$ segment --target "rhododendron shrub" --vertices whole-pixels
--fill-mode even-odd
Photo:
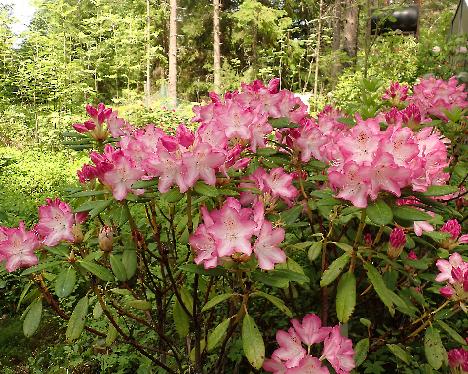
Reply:
[[[399,372],[426,373],[438,371],[466,372],[466,342],[468,283],[466,187],[467,177],[466,128],[467,93],[452,79],[446,82],[429,77],[411,88],[395,82],[386,92],[375,116],[368,107],[357,113],[346,113],[328,106],[315,117],[308,114],[306,105],[289,90],[280,90],[277,78],[265,85],[259,80],[223,95],[210,94],[211,103],[194,107],[194,120],[167,132],[154,123],[141,126],[129,123],[103,104],[85,107],[89,118],[75,126],[73,148],[88,151],[90,161],[77,172],[79,187],[70,191],[67,201],[50,198],[39,209],[37,225],[0,228],[0,261],[5,271],[21,273],[30,280],[18,303],[27,304],[23,327],[27,337],[35,333],[43,313],[53,312],[66,322],[66,340],[73,343],[83,335],[94,338],[94,346],[108,351],[126,343],[146,358],[142,362],[169,373],[225,373],[238,372],[305,373]]]

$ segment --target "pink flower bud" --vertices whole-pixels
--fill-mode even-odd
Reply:
[[[191,146],[193,144],[195,137],[192,131],[190,131],[187,127],[182,124],[180,124],[177,129],[176,132],[176,137],[179,143],[183,146],[187,148]]]
[[[395,258],[399,257],[402,251],[404,246],[406,243],[406,236],[402,228],[397,227],[392,230],[392,231],[390,235],[389,244],[387,253],[390,258]]]
[[[412,249],[408,254],[408,259],[413,260],[418,260],[418,258],[416,254]]]
[[[100,249],[105,252],[109,252],[112,251],[113,245],[113,231],[111,227],[106,225],[101,228],[98,238],[99,244]]]
[[[456,267],[452,268],[451,275],[452,277],[455,282],[462,283],[464,280],[463,271],[460,267],[454,268]]]
[[[450,234],[452,239],[455,240],[458,238],[461,232],[461,226],[456,219],[451,219],[444,224],[440,230],[442,232],[446,232]]]
[[[372,235],[370,233],[366,233],[364,236],[364,242],[367,246],[371,246],[373,242]]]
[[[163,145],[169,152],[173,152],[177,149],[178,143],[176,139],[174,137],[165,135],[167,136],[160,137],[162,138],[160,139]]]
[[[449,286],[444,286],[446,287],[442,287],[439,291],[442,296],[448,299],[452,297],[454,293],[454,290]]]

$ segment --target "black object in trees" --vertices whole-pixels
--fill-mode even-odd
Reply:
[[[371,17],[371,29],[373,34],[382,34],[391,31],[399,30],[406,33],[416,33],[418,25],[419,9],[416,5],[406,6],[407,7],[383,9],[374,12]]]

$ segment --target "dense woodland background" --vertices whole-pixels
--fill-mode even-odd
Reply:
[[[242,81],[281,77],[282,86],[297,92],[316,92],[314,102],[319,106],[332,99],[342,104],[355,96],[358,84],[364,75],[381,79],[384,84],[393,79],[411,83],[419,76],[430,72],[442,76],[450,75],[452,70],[447,57],[456,50],[448,38],[448,29],[458,0],[429,0],[422,3],[419,38],[396,34],[376,37],[368,31],[369,17],[375,9],[380,9],[389,1],[365,0],[244,0],[206,0],[133,0],[119,1],[97,0],[35,0],[37,10],[27,31],[18,37],[9,30],[13,20],[8,6],[0,6],[0,140],[4,143],[16,143],[30,137],[56,147],[56,139],[49,130],[63,129],[74,120],[70,116],[82,114],[83,104],[102,102],[116,106],[144,104],[156,110],[167,96],[174,93],[174,79],[169,83],[171,66],[176,73],[178,103],[204,100],[214,87],[214,78],[218,77],[218,91],[237,88]],[[170,29],[169,25],[171,8],[176,11],[177,43],[177,66],[170,58]],[[213,24],[219,24],[219,39],[213,37]],[[213,58],[217,48],[221,52],[218,59]],[[393,1],[395,6],[412,2]],[[434,46],[441,47],[441,52],[433,53]]]
[[[282,86],[298,93],[309,93],[312,113],[329,103],[351,110],[363,100],[369,105],[380,97],[382,90],[391,80],[412,83],[422,75],[433,74],[447,79],[457,71],[456,60],[462,46],[466,47],[466,41],[449,36],[449,28],[458,0],[422,0],[419,34],[414,36],[391,33],[376,37],[368,30],[371,13],[389,3],[382,0],[52,0],[37,0],[34,18],[24,34],[15,36],[10,28],[14,21],[11,7],[0,4],[0,225],[15,225],[21,219],[29,223],[35,219],[37,204],[42,204],[46,196],[64,195],[67,186],[74,183],[76,169],[86,160],[84,155],[64,151],[62,133],[71,129],[71,124],[85,119],[84,104],[101,102],[118,109],[121,115],[137,126],[151,122],[172,127],[190,119],[192,103],[208,100],[209,91],[235,90],[242,82],[280,77]],[[133,366],[136,355],[124,347],[97,356],[85,338],[73,346],[64,345],[52,316],[35,338],[27,340],[22,337],[21,323],[16,307],[23,285],[14,274],[0,278],[0,366],[2,373],[45,372],[63,372],[65,356],[69,367],[80,372],[124,372]],[[394,7],[411,2],[393,1]],[[178,109],[173,112],[175,95]]]

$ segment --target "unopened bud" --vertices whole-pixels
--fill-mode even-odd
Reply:
[[[449,286],[444,286],[446,287],[442,287],[439,291],[442,296],[448,299],[451,298],[454,293],[454,290]]]
[[[404,232],[401,228],[397,227],[392,230],[390,237],[387,254],[390,258],[394,259],[399,257],[406,243],[406,236]]]
[[[98,237],[100,249],[105,252],[109,252],[112,251],[113,245],[113,231],[111,227],[106,225],[101,228],[101,229]]]
[[[78,244],[83,242],[84,236],[80,224],[76,223],[75,225],[74,223],[72,230],[74,237],[74,243],[76,243]]]

